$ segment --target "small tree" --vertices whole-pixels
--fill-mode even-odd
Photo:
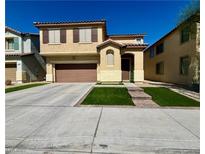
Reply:
[[[191,39],[196,39],[196,46],[197,44],[199,50],[200,46],[200,30],[198,26],[197,28],[197,23],[200,24],[200,2],[198,1],[193,1],[183,9],[179,15],[179,21],[178,23],[182,29],[183,28],[186,26],[188,26],[190,31]],[[191,57],[190,68],[192,71],[193,72],[192,81],[194,85],[200,83],[200,53],[199,51],[195,51],[195,55]]]

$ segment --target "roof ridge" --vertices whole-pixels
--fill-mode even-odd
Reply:
[[[106,20],[104,19],[100,19],[98,20],[80,20],[76,21],[78,20],[74,21],[52,21],[38,22],[33,22],[33,24],[36,24],[34,25],[39,24],[61,24],[72,23],[70,24],[75,23],[85,23],[100,22],[106,22]]]

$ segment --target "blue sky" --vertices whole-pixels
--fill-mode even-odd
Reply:
[[[175,0],[170,1],[166,0],[160,1],[127,1],[110,1],[112,2],[104,1],[87,1],[89,2],[81,1],[17,1],[13,1],[9,0],[11,1],[6,1],[6,25],[23,32],[38,32],[38,29],[33,26],[33,21],[70,21],[104,19],[106,19],[107,23],[107,28],[108,34],[139,33],[146,33],[145,42],[151,44],[158,40],[161,37],[168,32],[177,25],[179,19],[179,15],[182,9],[187,6],[190,2],[190,0]]]

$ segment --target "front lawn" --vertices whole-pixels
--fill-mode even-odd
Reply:
[[[199,107],[200,105],[200,103],[194,100],[170,90],[170,89],[162,87],[144,87],[144,92],[152,96],[153,101],[154,101],[161,106],[178,106],[195,107]]]
[[[49,83],[32,83],[30,84],[22,85],[14,87],[7,88],[5,89],[5,93],[7,93],[11,92],[25,89],[34,87],[38,86],[41,86]]]
[[[128,93],[127,89],[123,87],[117,88],[119,87],[95,87],[88,95],[85,99],[82,104],[85,105],[129,105],[134,106],[134,105],[130,96]]]

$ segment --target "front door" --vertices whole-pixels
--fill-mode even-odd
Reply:
[[[121,65],[122,71],[122,80],[124,81],[125,80],[129,80],[130,65],[130,60],[128,59],[122,59],[121,63],[122,61]]]

